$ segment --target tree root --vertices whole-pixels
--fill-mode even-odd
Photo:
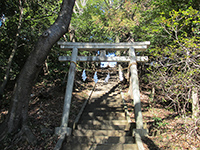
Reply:
[[[33,145],[37,144],[37,139],[30,129],[27,125],[24,125],[19,133],[18,133],[14,136],[13,141],[15,144],[22,140],[26,140],[29,144]]]

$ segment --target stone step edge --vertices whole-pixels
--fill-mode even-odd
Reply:
[[[120,130],[90,130],[84,129],[80,130],[76,129],[77,130],[73,130],[72,135],[77,136],[117,136],[115,137],[122,136],[130,135],[132,134],[128,131]]]
[[[106,144],[112,144],[110,143],[117,144],[117,143],[124,144],[131,144],[135,143],[135,138],[131,136],[125,135],[123,136],[73,136],[67,137],[67,143],[75,143],[73,142],[78,143],[91,143]],[[114,138],[117,138],[117,141],[115,142],[116,139]]]

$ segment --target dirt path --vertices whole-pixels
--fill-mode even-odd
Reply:
[[[105,83],[103,78],[99,79],[98,83],[97,83],[91,98],[92,98],[92,99],[101,97],[102,95],[109,92],[112,88],[113,87],[118,84],[118,78],[115,76],[111,76],[111,77],[108,82],[109,83]]]

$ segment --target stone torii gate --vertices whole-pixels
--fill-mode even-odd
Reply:
[[[75,73],[76,66],[76,62],[84,62],[88,61],[97,62],[128,62],[131,64],[130,67],[130,82],[129,93],[133,100],[136,125],[136,129],[139,132],[143,130],[143,121],[141,107],[140,95],[137,68],[137,62],[143,62],[148,61],[148,57],[146,56],[137,56],[135,55],[135,51],[145,51],[151,43],[148,41],[144,42],[124,43],[88,43],[66,42],[58,42],[58,45],[60,45],[60,48],[64,50],[72,50],[72,55],[70,56],[61,56],[59,57],[59,61],[69,61],[71,62],[69,71],[64,102],[62,120],[61,125],[60,127],[56,127],[55,132],[55,133],[59,135],[63,135],[65,134],[70,135],[71,133],[71,128],[68,127],[68,123],[70,108],[71,100],[72,96]],[[122,56],[106,57],[105,53],[105,49],[107,51],[120,51],[129,50],[129,56]],[[78,54],[78,50],[83,51],[100,51],[102,52],[100,56],[77,56]]]

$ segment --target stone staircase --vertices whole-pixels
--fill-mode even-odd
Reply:
[[[94,95],[97,97],[93,97],[87,105],[75,129],[72,133],[72,136],[68,137],[62,147],[62,150],[138,150],[136,143],[135,145],[135,140],[132,136],[130,130],[129,131],[130,126],[125,118],[125,114],[123,110],[122,102],[120,96],[120,92],[117,84],[111,86],[111,82],[104,86],[103,81],[98,84],[95,90]],[[102,87],[104,90],[104,94],[100,93]],[[105,92],[105,88],[107,88],[106,94]]]

